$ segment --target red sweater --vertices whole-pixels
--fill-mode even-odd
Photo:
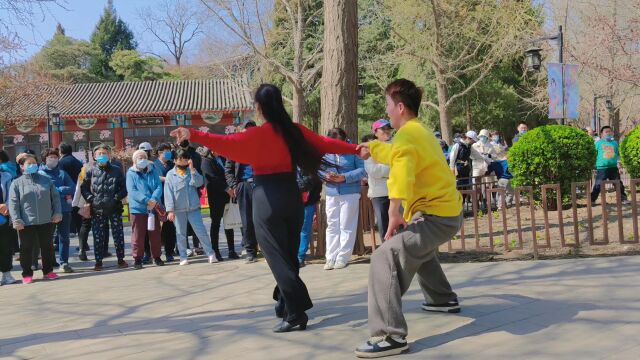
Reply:
[[[282,138],[268,122],[263,125],[250,128],[240,134],[224,135],[210,134],[190,129],[190,141],[203,145],[226,158],[244,164],[252,165],[254,175],[262,175],[289,172],[293,170],[289,151],[286,144]],[[335,154],[356,154],[356,145],[318,135],[302,125],[298,125],[306,140],[323,155],[328,153]]]

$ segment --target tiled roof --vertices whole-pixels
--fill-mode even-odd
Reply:
[[[254,105],[246,83],[238,80],[203,80],[153,81],[131,82],[89,83],[52,87],[48,97],[52,106],[59,111],[63,118],[105,117],[153,115],[167,115],[184,113],[251,110]],[[46,101],[26,99],[11,112],[19,117],[46,118]]]

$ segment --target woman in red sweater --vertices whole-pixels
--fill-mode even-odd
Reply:
[[[305,174],[317,176],[322,161],[322,156],[327,153],[342,154],[357,154],[357,146],[342,141],[321,137],[302,125],[294,124],[284,107],[280,90],[275,85],[263,84],[257,90],[255,96],[256,111],[265,121],[264,125],[248,129],[244,132],[227,136],[205,133],[180,127],[170,134],[176,138],[178,143],[186,139],[204,145],[224,157],[240,163],[250,164],[254,170],[253,217],[258,242],[277,283],[275,294],[278,299],[275,314],[283,319],[272,331],[276,332],[286,332],[296,329],[305,330],[308,318],[305,312],[313,306],[306,287],[299,275],[299,264],[297,256],[303,219],[303,203],[296,179],[296,168],[300,168]]]

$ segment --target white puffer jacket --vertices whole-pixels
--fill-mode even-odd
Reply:
[[[388,196],[388,191],[387,182],[389,179],[390,167],[386,165],[378,163],[372,158],[370,158],[365,161],[365,169],[368,176],[368,182],[369,186],[368,195],[369,198],[384,197]]]

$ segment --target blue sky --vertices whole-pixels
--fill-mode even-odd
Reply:
[[[18,54],[18,60],[27,59],[39,50],[52,36],[59,21],[66,30],[66,34],[74,38],[88,40],[106,5],[108,0],[61,0],[60,3],[65,7],[49,6],[44,14],[39,14],[33,18],[33,30],[26,27],[18,27],[18,31],[26,43],[26,49]],[[118,14],[129,26],[134,33],[139,45],[142,50],[153,49],[161,52],[160,44],[154,44],[153,39],[143,33],[143,29],[140,25],[137,16],[137,9],[152,6],[158,0],[114,0],[114,5]]]

